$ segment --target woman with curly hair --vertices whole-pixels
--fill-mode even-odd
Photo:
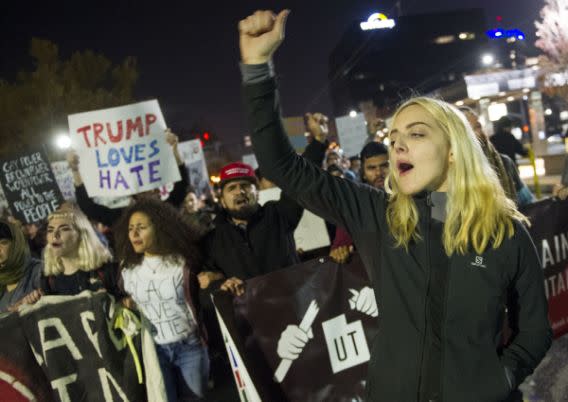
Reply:
[[[47,235],[47,245],[44,252],[44,269],[41,286],[43,293],[51,295],[75,295],[85,290],[96,291],[105,289],[115,294],[116,265],[112,261],[112,256],[109,250],[101,241],[91,223],[78,207],[74,205],[68,205],[48,216]]]
[[[199,263],[199,254],[196,245],[196,236],[172,206],[156,200],[144,199],[127,208],[115,228],[117,251],[122,267],[121,276],[124,290],[132,299],[143,316],[148,320],[152,327],[153,336],[166,388],[168,401],[178,401],[178,387],[186,385],[197,398],[203,397],[209,371],[209,360],[200,318],[198,314],[198,285],[196,268]],[[177,384],[176,373],[181,374],[184,384]]]

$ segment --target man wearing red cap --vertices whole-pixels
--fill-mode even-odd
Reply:
[[[297,254],[293,234],[303,213],[303,208],[283,193],[280,200],[268,202],[261,207],[258,202],[258,181],[253,168],[245,163],[235,162],[222,167],[220,175],[221,196],[220,201],[223,210],[215,219],[215,229],[205,237],[203,249],[206,257],[205,271],[222,273],[224,281],[218,281],[212,288],[219,286],[223,289],[232,291],[237,294],[241,292],[240,285],[244,280],[295,264],[300,262]],[[321,130],[312,133],[314,138],[305,150],[304,157],[319,166],[322,164],[326,148],[325,132]],[[210,281],[206,279],[201,281],[202,287],[208,287]],[[210,280],[214,278],[213,274],[209,276]],[[206,274],[200,276],[205,279]]]
[[[205,265],[199,277],[200,286],[207,289],[204,294],[219,288],[230,291],[235,294],[241,294],[244,290],[242,285],[244,280],[299,263],[299,259],[293,235],[303,212],[303,208],[283,193],[279,201],[269,201],[261,207],[258,203],[258,182],[252,167],[244,163],[236,162],[223,167],[220,174],[221,195],[219,200],[223,210],[214,220],[215,229],[208,233],[204,239],[202,249],[205,255]],[[206,300],[211,300],[207,297],[200,297],[203,301],[204,317],[209,334],[209,347],[211,359],[211,371],[216,384],[214,392],[227,392],[235,386],[225,383],[227,378],[232,378],[223,344],[212,307]],[[321,167],[327,146],[326,141],[327,130],[325,126],[311,131],[312,139],[304,153],[303,157]],[[231,399],[224,393],[220,399],[225,400]]]

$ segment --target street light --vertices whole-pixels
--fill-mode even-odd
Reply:
[[[357,116],[357,112],[355,110],[351,110],[349,113],[349,115],[351,118],[355,118]]]
[[[483,55],[481,60],[483,64],[483,65],[488,66],[494,63],[494,56],[491,54],[488,53]]]
[[[60,149],[64,150],[68,149],[71,145],[71,139],[68,135],[64,133],[61,133],[56,136],[55,141],[56,146]]]

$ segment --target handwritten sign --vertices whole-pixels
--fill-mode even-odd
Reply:
[[[14,217],[25,223],[34,223],[46,219],[49,214],[57,209],[63,202],[63,198],[54,176],[47,158],[43,151],[33,151],[35,152],[0,161],[1,167],[0,182],[11,210]]]
[[[189,182],[190,186],[195,192],[199,198],[202,194],[208,194],[210,190],[209,185],[209,178],[204,153],[199,140],[195,139],[178,143],[178,150],[188,172]]]
[[[355,117],[347,116],[336,118],[337,131],[341,147],[348,158],[359,154],[361,151],[368,137],[365,119],[363,114],[359,113]]]
[[[69,166],[67,161],[57,161],[51,163],[51,167],[58,185],[65,200],[70,201],[75,201],[75,191],[72,172]]]
[[[304,251],[308,251],[328,246],[330,245],[330,239],[323,219],[307,210],[304,210],[302,217],[294,233],[296,248]],[[274,187],[269,189],[259,191],[259,204],[262,205],[269,201],[280,200],[281,188]]]
[[[90,197],[101,196],[105,197],[130,195],[158,188],[164,184],[181,180],[171,148],[166,142],[164,133],[166,125],[157,100],[153,100],[125,106],[76,114],[68,116],[72,146],[78,153],[80,160],[79,169],[88,193]]]

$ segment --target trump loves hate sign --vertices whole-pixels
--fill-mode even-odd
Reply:
[[[153,100],[125,106],[76,114],[68,116],[72,146],[78,153],[80,160],[79,169],[89,196],[125,196],[158,188],[164,184],[181,180],[171,148],[167,143],[165,133],[166,125],[157,100]]]

